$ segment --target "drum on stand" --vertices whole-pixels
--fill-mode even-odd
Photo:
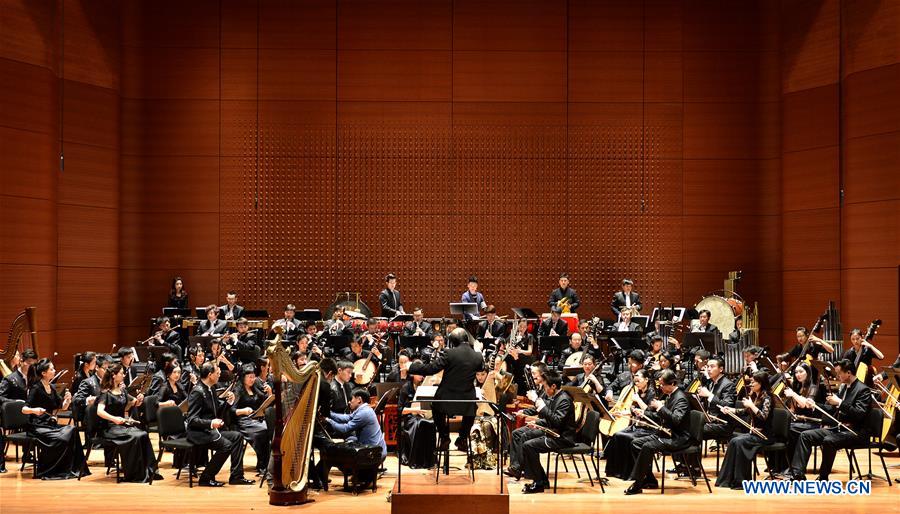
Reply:
[[[723,339],[716,351],[724,355],[727,371],[732,372],[742,369],[743,358],[742,354],[745,344],[742,337],[741,343],[735,344],[728,343],[728,335],[736,328],[736,319],[743,314],[744,308],[743,301],[736,296],[728,298],[715,294],[711,294],[701,299],[695,306],[696,311],[706,310],[710,312],[710,323],[716,326],[722,334]]]

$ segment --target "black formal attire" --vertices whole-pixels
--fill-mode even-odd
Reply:
[[[167,347],[171,353],[177,356],[178,360],[181,361],[183,357],[183,344],[181,336],[176,330],[172,329],[162,335],[162,345]]]
[[[756,404],[759,411],[754,414],[751,409],[745,411],[749,423],[768,437],[768,442],[752,432],[738,434],[730,440],[716,482],[716,487],[741,488],[743,480],[753,480],[752,466],[756,454],[764,444],[774,442],[771,425],[774,409],[772,397],[766,394]]]
[[[689,430],[690,426],[690,405],[686,394],[681,389],[675,389],[665,400],[665,405],[657,411],[647,410],[644,414],[654,421],[671,430],[671,437],[662,433],[636,438],[632,444],[632,451],[635,458],[635,464],[630,478],[635,481],[635,486],[640,487],[657,482],[651,470],[654,455],[660,450],[675,451],[684,449],[698,441],[691,441]]]
[[[721,412],[721,407],[735,407],[737,395],[734,383],[724,375],[720,375],[718,380],[706,386],[709,389],[713,396],[708,399],[703,399],[704,405],[708,413],[719,418],[727,421],[732,419]],[[718,440],[726,438],[732,434],[734,427],[732,423],[711,422],[704,425],[704,439],[714,439]]]
[[[227,304],[220,306],[219,311],[218,319],[223,321],[232,320],[236,321],[241,317],[245,307],[235,304],[232,308]]]
[[[850,361],[858,366],[864,365],[871,366],[873,359],[874,361],[875,356],[874,352],[868,347],[862,347],[859,353],[855,348],[851,347],[843,354],[842,358]]]
[[[617,398],[624,388],[632,384],[633,382],[633,373],[628,369],[618,374],[614,380],[610,382],[608,388],[613,394]]]
[[[578,295],[574,288],[569,287],[565,289],[559,288],[554,289],[551,293],[548,302],[548,306],[551,308],[557,305],[560,300],[565,297],[569,298],[569,307],[571,312],[575,313],[580,305],[580,300]]]
[[[510,337],[510,341],[507,346],[509,347],[516,344],[519,349],[523,351],[531,350],[532,354],[528,355],[520,354],[517,359],[508,354],[505,359],[507,366],[507,370],[513,374],[515,383],[517,384],[519,392],[523,392],[528,390],[528,382],[525,376],[526,371],[525,367],[534,361],[534,355],[536,350],[533,336],[526,333],[518,343],[515,343],[515,335]]]
[[[243,450],[240,433],[230,431],[221,431],[210,426],[213,419],[221,419],[225,416],[218,414],[227,408],[227,403],[222,401],[215,397],[213,392],[205,383],[201,382],[191,392],[189,398],[189,408],[187,418],[187,437],[190,442],[213,450],[214,454],[199,478],[202,482],[213,481],[224,463],[230,457],[231,461],[230,480],[243,479]]]
[[[583,348],[575,349],[570,346],[562,351],[558,362],[557,367],[560,372],[565,368],[565,364],[567,360],[574,354],[582,351],[583,356]],[[574,364],[580,366],[580,362]]]
[[[711,333],[720,332],[718,328],[714,324],[709,323],[705,326],[698,326],[696,330],[692,330],[692,332],[707,333]]]
[[[586,392],[591,395],[600,394],[604,391],[605,387],[604,380],[601,373],[595,369],[597,379],[600,384],[599,388],[592,380],[590,383],[590,389]],[[566,385],[584,388],[588,383],[583,372],[574,376]]]
[[[159,370],[152,375],[150,384],[147,390],[147,395],[158,395],[163,385],[163,384],[167,382],[164,371],[163,370]]]
[[[262,419],[249,416],[237,416],[236,411],[248,407],[254,410],[258,409],[268,396],[261,390],[251,387],[252,392],[248,393],[245,387],[241,385],[235,394],[236,398],[232,408],[232,413],[237,421],[237,429],[240,433],[252,446],[257,456],[257,463],[256,468],[258,472],[265,473],[270,455],[270,440],[268,428]]]
[[[28,384],[26,379],[18,368],[0,381],[0,407],[6,401],[23,400],[27,400],[29,388],[31,384]]]
[[[406,323],[403,330],[402,335],[407,337],[415,335],[417,328],[421,328],[425,336],[431,337],[433,333],[433,325],[428,322],[424,320],[418,323],[414,322],[415,321]]]
[[[189,300],[188,299],[188,294],[186,291],[182,291],[181,297],[171,293],[168,296],[168,300],[167,307],[171,308],[184,309],[188,309]]]
[[[330,382],[331,398],[331,412],[335,412],[345,414],[350,412],[349,406],[349,402],[352,396],[352,387],[351,383],[340,383],[336,378]],[[328,417],[329,413],[324,417]]]
[[[490,338],[505,338],[505,325],[501,320],[495,319],[492,324],[485,320],[481,321],[478,326],[476,332],[476,337],[479,339],[483,339],[487,337],[488,329],[490,329]]]
[[[622,332],[639,332],[642,330],[639,324],[631,322],[626,325],[622,323],[616,323],[613,328],[613,331]]]
[[[158,400],[161,404],[170,400],[174,401],[175,406],[179,406],[188,396],[186,389],[182,387],[180,383],[176,384],[178,385],[178,390],[173,390],[171,385],[168,379],[160,389],[158,397]]]
[[[402,377],[400,372],[399,365],[394,365],[389,373],[388,373],[386,381],[388,383],[403,382],[407,381],[409,374],[407,374],[407,377]]]
[[[47,411],[41,415],[29,414],[29,423],[26,428],[29,434],[37,439],[41,447],[38,460],[36,464],[35,477],[53,479],[62,479],[75,478],[83,468],[84,458],[81,440],[74,425],[60,426],[52,415],[54,411],[62,407],[63,401],[52,385],[48,394],[39,380],[30,390],[25,404],[30,408],[43,408]]]
[[[387,289],[382,290],[379,296],[379,300],[381,307],[381,317],[392,318],[399,314],[402,309],[402,301],[400,292],[397,290],[392,290],[385,288]]]
[[[273,329],[279,326],[283,328],[282,339],[291,345],[296,344],[298,337],[306,331],[299,321],[294,318],[289,319],[283,318],[276,321],[273,325]]]
[[[126,387],[129,386],[134,379],[137,378],[138,374],[133,365],[127,367],[123,367],[124,373],[124,384]]]
[[[871,390],[863,383],[856,379],[849,385],[842,385],[836,396],[844,398],[832,415],[837,419],[852,429],[857,435],[838,427],[821,428],[804,431],[800,435],[791,465],[791,474],[798,477],[804,476],[807,462],[814,446],[821,446],[822,459],[820,464],[819,479],[827,480],[832,468],[835,456],[838,450],[856,445],[863,445],[869,441],[869,431],[865,424],[865,419],[871,406]]]
[[[801,419],[791,420],[789,434],[787,445],[787,450],[781,454],[781,464],[779,469],[787,469],[790,464],[790,460],[794,454],[801,434],[806,431],[820,428],[820,424]],[[801,386],[792,384],[791,388],[801,396],[815,401],[818,403],[824,402],[824,388],[820,389],[818,384],[812,383],[804,390]],[[792,412],[796,415],[801,415],[806,417],[821,418],[821,414],[813,408],[800,408],[795,405],[792,399],[785,399],[787,406],[793,408]]]
[[[481,355],[477,352],[466,342],[461,344],[442,353],[427,364],[413,361],[409,370],[411,374],[426,375],[432,375],[444,370],[442,380],[435,394],[435,400],[476,400],[475,385],[475,373],[484,369],[484,361]],[[446,416],[462,415],[463,419],[460,429],[461,437],[467,438],[475,418],[475,403],[433,403],[432,408],[436,429],[442,440],[449,439],[449,427]]]
[[[365,359],[369,357],[371,353],[369,350],[361,349],[361,353],[354,353],[349,347],[344,349],[343,359],[351,363],[354,363],[361,359]],[[377,370],[380,368],[381,360],[373,354],[371,357],[371,363],[375,365],[376,373],[376,379],[377,377]],[[355,372],[352,380],[355,385],[356,376]],[[374,377],[372,381],[375,381]]]
[[[147,432],[135,426],[119,425],[98,418],[98,426],[102,438],[115,443],[118,448],[124,476],[123,481],[143,483],[150,481],[153,475],[157,473],[157,464],[149,436]],[[127,393],[115,394],[110,391],[106,391],[97,398],[95,405],[104,405],[107,413],[113,416],[125,417],[127,405],[130,399]]]
[[[196,331],[196,334],[202,336],[220,336],[227,333],[227,322],[223,320],[217,319],[211,323],[208,319],[200,322]]]
[[[555,331],[556,335],[564,337],[568,335],[568,323],[561,318],[554,323],[551,317],[541,321],[539,328],[539,335],[541,338],[546,337],[550,337],[551,330]]]
[[[243,364],[254,364],[261,354],[261,348],[257,338],[256,330],[248,330],[247,332],[238,335],[234,344],[234,348],[239,362]]]
[[[639,438],[653,435],[655,430],[636,424],[631,424],[630,426],[616,433],[610,438],[603,452],[606,463],[606,475],[626,480],[630,477],[634,466],[634,455],[632,451],[632,443]],[[635,391],[647,405],[655,398],[655,392],[649,383],[644,392]]]
[[[337,380],[327,381],[323,373],[320,370],[319,375],[320,383],[318,393],[317,411],[316,415],[319,420],[327,419],[330,415],[333,407],[332,403],[333,399],[333,387]],[[325,448],[332,444],[328,430],[329,426],[327,422],[323,422],[317,421],[314,426],[312,447],[319,450],[320,458]],[[319,462],[315,463],[311,457],[309,472],[313,484],[319,488],[328,478],[325,474],[322,464],[321,457]],[[273,461],[270,458],[269,465],[271,466]]]
[[[398,410],[400,414],[401,463],[410,467],[428,469],[434,465],[435,432],[434,421],[415,414],[404,413],[404,409],[410,406],[415,395],[415,388],[411,380],[407,380],[399,391],[398,400]]]
[[[611,306],[612,311],[617,318],[620,314],[622,309],[626,307],[627,303],[625,294],[623,291],[619,291],[614,294]],[[636,292],[633,291],[629,294],[630,306],[640,310],[641,306],[640,301],[640,295]]]
[[[95,374],[81,381],[76,392],[73,396],[72,405],[72,415],[78,421],[83,421],[86,408],[88,408],[87,399],[92,396],[98,398],[101,392],[101,386],[99,377]]]
[[[561,391],[545,402],[544,407],[537,411],[538,419],[536,423],[552,430],[557,433],[560,437],[553,437],[538,429],[531,428],[526,426],[513,431],[510,446],[510,468],[524,473],[525,477],[531,479],[538,484],[548,484],[547,475],[540,462],[540,454],[573,446],[575,444],[576,434],[574,404],[570,396],[565,391]]]

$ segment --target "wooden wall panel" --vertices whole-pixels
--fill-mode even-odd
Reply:
[[[64,82],[63,117],[63,141],[117,149],[119,145],[119,99],[117,91],[79,82],[68,81]]]
[[[186,3],[178,0],[161,0],[148,3],[138,0],[130,0],[122,5],[122,31],[121,40],[123,45],[147,47],[192,47],[219,48],[219,0],[199,0]]]
[[[740,51],[742,52],[684,52],[683,60],[684,101],[689,102],[773,102],[779,99],[777,60],[767,59],[765,54],[754,52]]]
[[[289,49],[266,49],[259,52],[259,95],[262,100],[335,100],[335,81],[336,61],[335,52],[330,50],[308,50],[301,52]]]
[[[840,31],[839,22],[841,0],[823,0],[825,1],[804,2],[782,1],[781,6],[781,51],[782,55],[781,70],[782,91],[786,93],[811,89],[836,83],[839,73]]]
[[[0,77],[8,77],[0,82],[0,126],[23,129],[55,136],[58,140],[58,117],[59,105],[58,82],[52,70],[16,61],[0,58]]]
[[[568,58],[568,101],[579,102],[642,102],[642,92],[644,57],[643,52],[570,52]]]
[[[337,41],[337,3],[333,0],[259,0],[258,35],[260,48],[286,48],[318,50],[336,49]]]
[[[89,268],[60,266],[58,270],[58,289],[67,293],[59,297],[58,304],[58,326],[67,330],[79,329],[84,330],[101,328],[110,329],[116,326],[118,278],[118,270],[114,268]],[[104,346],[111,345],[113,341],[102,341]],[[82,350],[78,348],[72,348],[73,353]]]
[[[785,213],[795,211],[824,208],[837,208],[839,200],[839,150],[836,145],[816,149],[785,153],[782,158],[782,177],[783,209]]]
[[[900,4],[889,0],[852,0],[841,3],[841,20],[844,33],[842,43],[845,62],[842,73],[846,76],[865,70],[874,69],[900,63],[900,34],[897,29],[900,24]]]
[[[900,63],[859,72],[847,77],[844,82],[844,134],[847,139],[888,132],[897,131],[900,126]]]
[[[845,167],[853,172],[846,174],[844,178],[845,198],[848,203],[865,202],[892,199],[897,199],[900,194],[900,138],[900,131],[846,140],[844,149]]]
[[[453,70],[453,100],[465,102],[471,101],[508,102],[559,102],[566,100],[566,57],[564,52],[470,51],[454,51]]]
[[[338,44],[341,49],[356,50],[449,50],[451,46],[451,5],[454,3],[449,0],[391,0],[374,3],[364,0],[349,0],[340,3],[338,26]],[[457,8],[465,11],[464,5]]]
[[[118,264],[118,244],[119,240],[118,227],[118,210],[104,207],[89,207],[60,204],[58,208],[59,245],[58,256],[60,266],[116,268]]]
[[[59,39],[58,26],[57,0],[4,0],[0,12],[0,26],[5,29],[0,31],[0,57],[49,69],[55,71],[58,64],[58,43]]]
[[[3,222],[0,226],[0,262],[8,264],[27,264],[47,266],[55,266],[57,261],[57,247],[56,206],[54,200],[50,200],[20,197],[4,196],[0,208],[0,218]]]
[[[349,50],[341,51],[338,61],[338,71],[337,80],[340,85],[339,101],[449,101],[451,94],[451,54],[446,51],[366,51]]]
[[[569,4],[569,50],[574,51],[644,51],[644,29],[645,11],[641,2],[598,2],[590,0],[571,0]],[[680,28],[681,23],[674,24]]]
[[[63,0],[65,26],[64,37],[65,59],[64,75],[67,81],[100,87],[115,91],[119,90],[120,66],[120,11],[116,0],[85,1],[80,0]]]
[[[473,0],[456,0],[452,3],[453,9],[453,51],[501,51],[534,52],[542,51],[557,52],[566,50],[566,29],[567,23],[566,2],[559,0],[499,0],[488,2]]]
[[[783,252],[782,265],[785,272],[801,270],[834,270],[839,269],[841,260],[840,249],[835,243],[835,236],[840,232],[840,211],[834,207],[824,209],[811,209],[786,213],[782,222],[784,245],[791,250]]]
[[[0,126],[0,191],[3,195],[50,199],[55,193],[55,181],[57,176],[58,158],[56,151],[58,143],[46,134]]]
[[[775,103],[769,104],[739,103],[684,103],[684,158],[754,159],[763,156],[774,156],[778,146],[777,134],[770,133],[762,129],[764,125],[778,121],[779,105]],[[758,124],[748,124],[747,119],[758,119]]]
[[[151,47],[125,48],[123,53],[122,72],[122,96],[126,98],[180,99],[218,99],[219,91],[219,48]]]
[[[122,117],[123,127],[121,145],[123,155],[204,155],[213,156],[218,155],[219,143],[219,101],[209,100],[152,100],[122,99]]]
[[[846,268],[890,268],[896,265],[900,256],[900,204],[900,199],[883,201],[846,204],[842,212],[842,265]]]

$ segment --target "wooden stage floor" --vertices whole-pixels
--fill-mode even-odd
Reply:
[[[169,510],[181,512],[225,512],[248,511],[282,512],[286,510],[300,510],[333,514],[367,514],[390,513],[391,504],[386,499],[396,480],[396,457],[389,455],[386,465],[388,472],[380,481],[377,492],[365,491],[357,496],[341,491],[341,477],[333,472],[331,492],[325,493],[312,491],[310,496],[317,501],[303,506],[275,507],[268,505],[266,490],[254,486],[226,486],[222,488],[188,488],[187,479],[175,480],[170,456],[164,456],[162,473],[165,479],[150,486],[142,484],[116,484],[114,478],[103,476],[101,452],[92,452],[92,475],[81,480],[55,481],[31,480],[30,469],[20,474],[11,457],[7,462],[9,472],[0,476],[0,509],[1,513],[40,512],[90,513],[123,511],[157,513]],[[626,497],[623,492],[629,483],[612,478],[603,495],[597,485],[592,490],[587,482],[581,483],[573,473],[561,474],[558,493],[547,492],[535,495],[521,495],[522,483],[509,479],[510,511],[516,514],[559,512],[574,514],[585,512],[628,512],[684,513],[693,511],[785,513],[792,512],[889,514],[900,513],[900,483],[890,487],[882,480],[873,480],[871,496],[815,496],[801,497],[745,496],[743,492],[714,488],[711,495],[701,483],[694,489],[687,480],[674,480],[672,475],[667,475],[665,496],[657,490],[645,491],[642,495]],[[832,478],[846,480],[848,465],[842,452],[838,457]],[[256,458],[249,447],[244,462],[248,478],[252,478]],[[477,479],[497,483],[498,479],[494,471],[478,471]],[[708,473],[715,470],[715,455],[703,460]],[[404,477],[426,474],[424,470],[404,470]],[[896,453],[886,461],[889,467],[900,464]],[[900,477],[900,466],[889,469],[894,478]],[[227,464],[218,477],[227,481]],[[865,472],[866,462],[863,454],[859,463]],[[873,459],[873,466],[880,470],[880,461]],[[422,505],[422,514],[428,514],[427,505]]]

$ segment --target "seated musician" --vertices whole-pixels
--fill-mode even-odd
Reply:
[[[749,432],[737,435],[730,440],[716,482],[716,487],[742,489],[743,480],[753,480],[752,464],[758,451],[766,442],[773,442],[772,421],[775,405],[770,392],[770,379],[767,372],[761,371],[753,374],[749,388],[751,393],[736,407],[723,406],[721,410],[723,414],[743,416],[751,428]]]
[[[620,332],[640,332],[641,328],[640,325],[631,321],[635,311],[632,309],[625,309],[621,311],[620,317],[620,321],[615,324],[613,330]]]
[[[76,371],[69,389],[73,395],[78,391],[78,387],[81,381],[93,375],[95,371],[97,363],[97,353],[88,351],[75,355]]]
[[[527,383],[525,377],[525,367],[532,362],[535,348],[533,336],[527,332],[528,322],[524,319],[520,319],[517,325],[515,334],[511,336],[508,344],[509,350],[505,360],[507,364],[507,368],[513,375],[519,391],[527,391]]]
[[[270,452],[270,435],[265,422],[261,417],[251,417],[268,397],[272,395],[271,389],[265,390],[258,388],[256,384],[257,378],[255,364],[246,364],[241,368],[240,386],[235,394],[236,399],[231,408],[231,412],[237,420],[236,427],[241,436],[249,441],[257,457],[256,471],[258,476],[264,475],[267,471]]]
[[[181,309],[188,309],[189,296],[184,287],[184,280],[180,277],[177,276],[173,278],[171,287],[168,298],[167,307]]]
[[[408,368],[411,361],[409,354],[406,350],[401,350],[398,355],[397,362],[393,367],[387,377],[387,382],[390,383],[401,382],[406,383],[410,376],[408,373]]]
[[[416,307],[413,311],[414,320],[406,324],[404,327],[402,335],[405,336],[426,336],[430,337],[433,332],[433,325],[424,319],[424,314],[422,308]]]
[[[272,324],[272,328],[281,327],[283,330],[282,337],[286,345],[293,345],[303,330],[299,321],[295,319],[295,315],[296,307],[292,304],[287,304],[284,309],[284,318],[277,320]]]
[[[825,388],[820,386],[817,370],[805,362],[801,362],[794,368],[793,379],[784,389],[784,405],[792,412],[792,417],[787,445],[787,450],[783,452],[786,461],[794,455],[800,435],[805,431],[819,428],[821,424],[821,416],[812,405],[824,402],[825,394]],[[786,469],[790,462],[782,462],[780,469]]]
[[[341,413],[348,413],[352,389],[353,367],[353,363],[345,360],[341,360],[336,362],[336,374],[330,385],[331,393],[331,404],[332,412]]]
[[[319,333],[317,324],[313,321],[309,321],[305,327],[305,333],[308,337],[311,344],[316,344],[320,342],[319,338],[321,334]]]
[[[200,368],[206,360],[206,355],[201,345],[195,345],[188,348],[187,353],[187,360],[182,367],[182,376],[180,382],[182,386],[188,393],[199,380]]]
[[[159,331],[154,337],[158,344],[167,347],[179,360],[183,357],[182,340],[181,335],[175,330],[171,328],[171,324],[169,318],[164,316],[164,317],[159,318]]]
[[[173,362],[177,363],[177,355],[167,352],[162,354],[159,360],[156,364],[156,371],[151,378],[150,384],[147,390],[147,395],[158,395],[166,381],[165,373],[165,369],[167,365]]]
[[[873,383],[884,387],[884,383],[888,378],[886,370],[881,373],[874,376],[873,379]],[[890,367],[894,370],[900,370],[900,353]]]
[[[599,341],[595,338],[593,333],[590,328],[589,320],[580,320],[577,331],[582,336],[582,343],[584,350],[591,354],[598,362],[603,359],[603,353],[601,349]]]
[[[562,351],[559,360],[557,367],[560,372],[566,367],[568,359],[574,354],[581,353],[582,357],[584,356],[582,345],[582,339],[580,334],[577,332],[572,334],[569,340],[569,346]],[[579,365],[581,361],[574,363],[574,365]]]
[[[382,325],[377,318],[368,318],[366,325],[366,331],[359,335],[359,339],[362,341],[364,349],[370,349],[376,344],[380,345],[385,343],[387,335],[385,331],[386,324]],[[409,334],[405,333],[402,335],[415,335],[415,327],[412,328],[413,333]],[[409,324],[404,327],[404,332],[411,325]]]
[[[693,358],[693,363],[692,380],[700,380],[701,385],[708,385],[709,379],[704,369],[706,366],[710,357],[710,352],[704,349],[698,349],[694,351]]]
[[[527,418],[528,425],[513,431],[510,446],[510,464],[506,474],[517,479],[524,477],[533,480],[522,489],[524,494],[541,493],[549,486],[549,480],[541,464],[540,454],[573,446],[575,442],[576,434],[574,404],[568,393],[561,391],[562,377],[554,371],[548,371],[545,382],[547,400],[538,398],[535,403],[536,416]],[[556,434],[551,436],[547,431],[536,428],[538,425],[550,430]]]
[[[604,449],[604,456],[606,460],[606,475],[626,480],[630,477],[634,464],[634,455],[632,451],[632,444],[636,439],[654,434],[655,430],[644,425],[632,422],[628,427],[613,434]],[[634,374],[634,379],[633,383],[637,394],[644,405],[649,405],[656,395],[651,372],[643,368],[637,370]],[[623,405],[625,409],[631,410],[633,406]]]
[[[352,327],[344,321],[345,308],[342,306],[337,306],[332,314],[332,318],[325,322],[324,329],[322,337],[344,337],[351,340],[353,337]]]
[[[158,407],[179,406],[183,401],[187,399],[188,394],[181,384],[182,368],[178,365],[177,360],[166,364],[163,370],[166,379],[165,383],[160,389],[158,393]]]
[[[370,405],[370,394],[364,389],[353,389],[349,406],[350,414],[342,414],[332,411],[328,419],[328,424],[336,433],[344,435],[344,439],[349,442],[355,441],[365,445],[381,446],[382,461],[387,456],[387,449],[383,434],[376,414]]]
[[[412,401],[418,388],[424,380],[424,376],[409,374],[399,392],[398,397],[398,410],[400,417],[400,436],[403,440],[400,458],[401,463],[410,467],[427,469],[434,466],[435,427],[429,411],[425,411]],[[400,370],[406,371],[402,364]],[[409,362],[407,356],[407,367]],[[400,356],[405,355],[401,352]]]
[[[478,287],[478,280],[476,276],[473,275],[468,278],[467,286],[467,290],[462,294],[460,302],[465,303],[475,303],[478,309],[478,315],[467,312],[465,314],[465,320],[468,321],[472,320],[479,316],[482,310],[486,309],[487,305],[484,298],[483,294],[477,291]]]
[[[343,356],[344,360],[356,364],[358,361],[368,359],[371,353],[371,361],[375,366],[376,370],[381,366],[381,353],[378,348],[373,347],[371,351],[363,349],[360,339],[355,339],[350,342],[349,348],[346,348]],[[354,385],[360,382],[361,376],[354,375],[353,379]]]
[[[211,304],[206,307],[206,312],[207,320],[201,322],[197,327],[196,334],[202,336],[220,337],[227,332],[227,323],[223,320],[218,319],[219,313],[218,306]]]
[[[771,372],[770,370],[759,362],[759,358],[763,355],[763,349],[757,346],[749,346],[742,350],[742,356],[744,360],[744,365],[740,374],[744,377],[744,383],[747,383],[754,373],[764,370]],[[736,384],[738,398],[739,398],[747,394],[747,387],[741,388]]]
[[[248,319],[241,317],[236,322],[236,326],[237,332],[231,335],[233,342],[234,349],[236,350],[238,359],[241,363],[253,363],[262,354],[263,348],[257,338],[256,330],[250,330]]]
[[[643,367],[645,360],[645,353],[640,350],[633,350],[628,357],[628,369],[620,373],[608,386],[605,393],[605,398],[608,404],[612,404],[615,398],[619,396],[624,389],[633,383],[633,374]]]
[[[548,301],[548,305],[551,309],[554,307],[560,307],[561,311],[565,310],[564,306],[568,306],[568,312],[575,313],[580,305],[580,300],[578,295],[574,288],[569,287],[570,283],[569,275],[566,273],[561,273],[559,279],[559,287],[551,292]]]
[[[402,301],[400,292],[396,289],[397,283],[397,277],[392,273],[388,273],[384,279],[386,288],[382,290],[379,296],[379,300],[381,307],[381,316],[389,319],[404,313]]]
[[[230,353],[225,350],[222,343],[222,339],[226,339],[231,336],[226,336],[225,338],[219,339],[213,339],[210,343],[210,354],[206,359],[206,361],[214,363],[221,370],[220,378],[224,375],[226,379],[234,374],[235,370],[235,364],[232,360],[226,353]]]
[[[788,366],[792,365],[794,361],[805,358],[808,354],[813,358],[817,358],[821,353],[834,354],[834,347],[814,334],[810,334],[806,327],[800,326],[795,330],[796,338],[796,343],[792,349],[788,352],[778,355],[778,359],[779,363]]]
[[[422,349],[420,357],[423,363],[427,364],[439,354],[445,350],[445,339],[444,335],[438,332],[433,334],[431,344]]]
[[[659,361],[662,355],[663,345],[663,338],[657,334],[650,341],[649,350],[649,354],[647,355],[647,359],[644,364],[645,367],[655,370],[660,370]]]
[[[622,290],[614,294],[611,306],[612,311],[618,320],[619,316],[624,309],[634,309],[640,312],[641,306],[640,294],[633,291],[633,281],[627,278],[622,280]]]
[[[826,404],[830,406],[831,414],[841,425],[832,427],[812,429],[801,432],[793,457],[788,476],[796,480],[804,480],[806,468],[813,446],[821,446],[822,459],[820,465],[818,480],[828,480],[837,451],[846,448],[865,445],[869,440],[869,432],[865,423],[866,417],[871,406],[871,389],[857,379],[854,363],[845,358],[834,363],[834,370],[841,385],[838,391],[827,395]]]
[[[116,355],[125,372],[125,382],[126,386],[130,385],[132,381],[136,378],[138,374],[132,365],[135,357],[134,349],[130,347],[123,347],[118,350]]]
[[[230,458],[231,464],[229,484],[236,485],[247,485],[255,483],[244,478],[243,463],[243,448],[240,434],[232,431],[222,431],[226,425],[222,418],[224,409],[235,401],[234,392],[228,392],[224,401],[215,395],[214,388],[220,377],[220,368],[212,361],[203,364],[200,370],[200,381],[189,395],[189,408],[186,421],[187,425],[187,438],[191,443],[213,450],[214,454],[199,477],[199,486],[204,487],[219,487],[225,484],[214,479],[226,460]]]
[[[856,366],[866,366],[866,368],[871,368],[873,359],[884,360],[884,354],[869,342],[865,340],[863,333],[857,328],[852,328],[849,334],[852,345],[841,357],[848,360]],[[871,385],[871,373],[866,378],[867,382]]]
[[[733,331],[729,334],[728,338],[728,342],[732,344],[741,344],[744,338],[745,332],[743,328],[743,318],[738,316],[735,320],[735,327]]]
[[[698,312],[699,320],[699,324],[692,326],[692,332],[710,333],[719,332],[719,329],[714,325],[709,322],[711,317],[711,313],[708,309],[703,309]]]
[[[95,372],[86,379],[81,381],[73,397],[72,406],[73,417],[79,421],[83,421],[86,409],[93,404],[102,391],[101,386],[101,382],[110,366],[110,359],[105,355],[100,354],[96,359],[96,365]],[[2,398],[0,398],[0,405],[2,405]]]
[[[306,334],[300,335],[296,341],[297,351],[306,355],[308,361],[320,361],[323,357],[323,351],[315,344],[310,345],[310,337]]]
[[[8,375],[0,380],[0,409],[6,401],[22,400],[23,401],[27,399],[29,390],[32,384],[28,383],[28,369],[37,362],[37,355],[35,351],[29,348],[20,353],[16,350],[11,363],[13,371]],[[0,474],[7,472],[5,464],[5,450],[0,458]],[[6,450],[5,440],[2,429],[0,429],[0,448]]]
[[[568,324],[563,320],[561,318],[562,309],[556,305],[551,308],[551,314],[550,318],[544,319],[539,328],[539,338],[560,336],[564,337],[568,335]]]
[[[635,482],[625,491],[626,495],[640,494],[644,488],[657,488],[657,481],[652,472],[653,457],[660,450],[677,451],[699,442],[691,440],[689,431],[690,425],[690,405],[687,396],[678,386],[678,379],[673,371],[666,370],[660,373],[659,382],[658,398],[651,401],[647,409],[635,409],[635,415],[645,418],[669,430],[671,435],[658,431],[656,434],[635,439],[631,447],[635,455],[635,463],[630,477]]]
[[[226,295],[226,304],[219,307],[219,314],[218,318],[225,321],[235,321],[240,319],[245,308],[237,304],[237,293],[231,289]]]
[[[485,310],[485,320],[480,322],[476,331],[476,337],[479,339],[486,339],[505,338],[506,331],[503,321],[499,320],[496,315],[496,307],[489,304]]]
[[[707,413],[722,419],[726,421],[708,421],[704,426],[704,439],[714,439],[718,440],[725,439],[732,434],[734,427],[727,416],[722,416],[722,408],[735,406],[736,399],[735,384],[725,376],[725,360],[719,356],[715,356],[708,359],[705,369],[709,382],[700,386],[696,393],[700,398]]]
[[[589,354],[585,354],[581,360],[582,372],[574,376],[566,385],[584,388],[586,392],[592,395],[598,395],[603,393],[605,388],[602,376],[593,356]]]
[[[299,369],[301,369],[309,363],[309,357],[308,353],[299,351],[300,350],[295,350],[291,353],[290,357],[295,366]]]

